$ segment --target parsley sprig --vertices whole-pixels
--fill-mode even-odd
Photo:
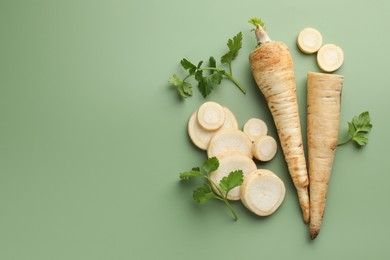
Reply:
[[[352,122],[348,122],[348,132],[349,138],[345,141],[338,144],[338,146],[346,144],[350,142],[350,141],[354,141],[356,143],[360,146],[365,146],[368,142],[368,138],[364,135],[367,134],[372,128],[371,119],[368,111],[366,111],[357,116],[353,116]]]
[[[180,173],[180,180],[186,180],[193,177],[200,177],[206,180],[203,185],[197,188],[193,192],[193,198],[197,203],[202,204],[210,199],[216,199],[224,202],[229,209],[232,214],[235,221],[239,220],[234,210],[229,202],[227,198],[229,192],[234,188],[241,185],[243,182],[243,174],[242,170],[238,170],[230,172],[228,176],[222,178],[218,185],[210,178],[210,174],[219,168],[219,162],[216,156],[208,159],[203,163],[202,168],[196,167],[192,168],[191,170],[186,172]]]
[[[181,59],[180,63],[184,70],[188,73],[184,78],[180,78],[176,73],[171,77],[168,82],[175,87],[176,87],[181,97],[185,98],[193,95],[192,84],[188,80],[192,75],[198,83],[198,88],[204,98],[208,96],[216,86],[221,84],[222,79],[225,77],[231,81],[246,95],[246,89],[233,77],[232,68],[232,62],[237,56],[242,46],[242,33],[240,32],[231,39],[228,39],[227,45],[229,50],[221,57],[220,61],[222,66],[228,66],[228,72],[223,67],[219,68],[217,66],[215,58],[211,56],[207,67],[202,67],[204,61],[201,61],[196,65],[188,59]],[[207,75],[204,74],[207,70]]]

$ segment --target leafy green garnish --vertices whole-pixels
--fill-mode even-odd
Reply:
[[[218,185],[211,180],[210,175],[211,173],[218,169],[219,165],[219,160],[215,157],[207,159],[202,166],[202,170],[198,167],[194,167],[189,171],[181,173],[179,176],[181,180],[186,180],[192,177],[201,177],[205,179],[204,184],[193,191],[193,198],[197,203],[202,204],[210,199],[217,199],[223,201],[229,209],[233,215],[235,221],[238,219],[236,214],[234,210],[229,202],[227,198],[229,192],[234,188],[240,186],[243,182],[243,174],[242,170],[238,170],[230,172],[228,176],[222,178]]]
[[[187,81],[193,75],[198,84],[198,88],[204,98],[206,98],[213,90],[216,86],[221,84],[223,77],[229,78],[245,95],[246,91],[241,85],[233,76],[232,71],[232,61],[237,57],[238,53],[242,46],[242,33],[240,32],[231,39],[228,39],[227,45],[230,50],[221,57],[221,65],[227,65],[229,69],[229,72],[222,68],[217,68],[215,58],[211,56],[209,59],[209,67],[202,67],[203,61],[198,62],[197,66],[189,60],[184,58],[180,62],[181,65],[188,74],[183,78],[181,78],[175,74],[169,79],[169,83],[177,88],[180,96],[184,98],[192,96],[192,84]],[[205,71],[207,71],[208,75],[204,75]]]
[[[371,119],[368,111],[366,111],[357,116],[353,116],[352,122],[348,122],[348,131],[349,139],[345,141],[338,144],[338,146],[345,144],[351,141],[353,141],[359,145],[359,146],[363,146],[367,144],[368,143],[368,139],[365,135],[372,129]]]
[[[255,17],[248,20],[248,22],[252,24],[257,28],[257,26],[261,26],[265,31],[266,29],[265,23],[260,19]]]

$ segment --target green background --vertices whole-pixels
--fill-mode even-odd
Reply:
[[[390,10],[389,1],[310,1],[175,1],[73,0],[67,1],[39,0],[0,0],[0,259],[62,260],[111,259],[351,259],[390,259],[389,234],[390,228],[388,150],[389,106],[388,65],[390,54],[387,17]],[[285,201],[274,215],[263,219],[253,215],[238,202],[233,204],[240,221],[234,222],[226,207],[216,200],[199,206],[192,199],[192,190],[198,183],[179,183],[178,173],[202,163],[206,156],[204,152],[194,147],[187,136],[186,126],[189,115],[205,101],[195,87],[193,98],[182,101],[166,81],[174,73],[185,75],[178,63],[184,56],[196,62],[212,55],[218,58],[226,51],[226,40],[239,32],[243,31],[243,48],[233,64],[234,75],[249,90],[245,96],[226,80],[206,99],[218,102],[230,108],[235,113],[241,127],[250,117],[260,117],[268,123],[271,135],[276,137],[276,132],[265,102],[249,72],[248,55],[256,43],[247,19],[257,15],[265,20],[271,38],[285,42],[289,46],[294,60],[302,125],[305,130],[306,74],[309,70],[318,71],[314,55],[301,54],[294,43],[301,28],[312,26],[322,32],[325,43],[339,44],[345,52],[345,64],[336,72],[345,76],[342,100],[340,139],[347,138],[347,121],[362,111],[370,111],[374,127],[369,136],[369,144],[362,150],[351,144],[338,149],[333,169],[324,219],[320,235],[315,241],[310,241],[307,227],[302,221],[296,194],[287,171],[280,148],[274,161],[257,166],[273,170],[282,178],[287,188]]]

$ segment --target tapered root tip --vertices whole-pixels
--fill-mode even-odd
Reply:
[[[303,210],[303,220],[305,224],[308,224],[310,220],[310,215],[309,210]]]
[[[319,229],[312,229],[311,228],[310,233],[311,240],[314,240],[318,235],[320,231]]]

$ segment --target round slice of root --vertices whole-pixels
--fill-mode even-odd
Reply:
[[[238,129],[238,124],[237,120],[235,116],[227,107],[223,107],[225,115],[225,121],[221,128],[222,129],[227,129],[225,128],[232,129]]]
[[[257,159],[264,162],[269,161],[274,158],[275,155],[277,151],[277,144],[274,138],[270,136],[261,136],[253,142],[252,148],[253,156]]]
[[[200,106],[198,110],[197,117],[198,122],[204,129],[209,130],[215,130],[221,127],[223,124],[225,120],[225,112],[222,106],[215,102],[205,102]]]
[[[317,63],[320,68],[324,71],[327,72],[332,72],[340,68],[343,63],[344,59],[344,55],[343,51],[340,47],[333,44],[327,44],[323,46],[322,46],[318,52],[317,55]]]
[[[210,141],[214,134],[218,131],[222,129],[238,129],[238,124],[235,116],[228,108],[224,107],[225,120],[221,128],[220,128],[215,131],[209,131],[200,126],[197,120],[197,111],[193,112],[188,122],[188,128],[187,126],[189,136],[194,145],[203,150],[207,150]]]
[[[210,174],[210,178],[217,186],[222,179],[222,178],[228,176],[230,172],[238,170],[242,170],[244,176],[249,173],[255,171],[257,167],[253,160],[246,156],[240,153],[230,152],[217,156],[219,162],[219,166],[217,170],[211,173]],[[240,187],[236,187],[229,191],[227,198],[230,200],[240,200]],[[217,193],[220,192],[212,185],[213,190]]]
[[[262,216],[266,216],[270,215],[276,211],[279,207],[283,201],[285,196],[285,186],[282,180],[270,170],[259,169],[249,173],[244,177],[244,181],[240,188],[240,194],[241,200],[245,206],[247,208],[251,211],[257,215]]]
[[[243,128],[243,132],[246,133],[251,140],[251,141],[255,141],[257,139],[261,136],[263,136],[267,135],[268,130],[267,126],[263,120],[256,118],[251,118],[244,124]]]
[[[189,119],[187,128],[188,134],[191,140],[194,144],[194,145],[203,150],[207,150],[210,140],[215,133],[215,131],[209,131],[200,126],[197,120],[197,111],[196,111],[194,112],[193,112]]]
[[[317,30],[313,28],[304,28],[299,34],[297,40],[297,45],[299,49],[303,52],[307,54],[311,54],[314,53],[318,51],[322,45],[322,37],[321,33]]]
[[[252,150],[252,143],[248,136],[240,130],[236,129],[221,129],[215,133],[215,135],[211,139],[207,151],[209,157],[216,156],[228,152],[239,152],[251,158],[253,157]]]

